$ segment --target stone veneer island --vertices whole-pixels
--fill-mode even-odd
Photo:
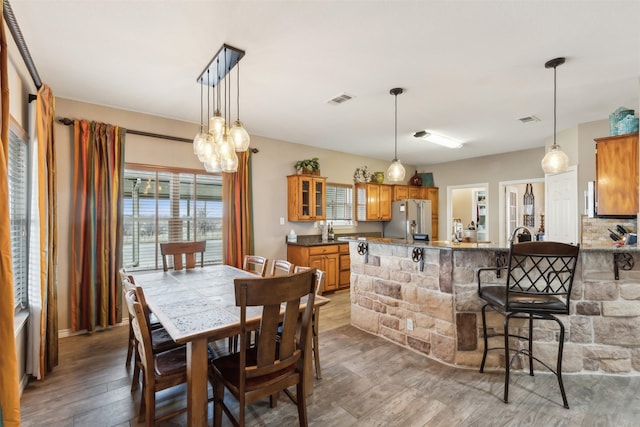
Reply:
[[[446,242],[425,243],[383,238],[350,241],[351,273],[351,323],[360,329],[385,338],[448,365],[469,368],[479,368],[483,351],[481,309],[483,302],[477,295],[477,268],[495,267],[498,259],[506,260],[509,248],[491,244],[450,244]],[[563,373],[573,372],[635,375],[640,373],[640,272],[633,270],[634,258],[639,254],[637,247],[603,247],[581,248],[571,296],[571,315],[560,317],[566,327]],[[554,365],[557,352],[558,328],[554,321],[534,321],[534,355]],[[504,366],[502,350],[489,352],[487,367]],[[488,310],[488,326],[502,329],[502,317]],[[423,252],[423,272],[413,259],[415,247]],[[614,275],[614,258],[618,259],[616,268],[619,278]],[[414,329],[408,328],[408,318]]]

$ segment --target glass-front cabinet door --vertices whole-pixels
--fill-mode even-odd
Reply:
[[[315,221],[326,219],[325,206],[326,178],[309,175],[291,175],[287,177],[288,189],[288,221]]]

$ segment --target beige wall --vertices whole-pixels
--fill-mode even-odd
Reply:
[[[327,177],[328,182],[352,184],[355,168],[367,165],[370,171],[385,170],[390,162],[336,152],[298,144],[293,144],[252,135],[252,146],[260,151],[252,157],[255,252],[272,259],[286,257],[285,235],[293,228],[299,235],[320,233],[313,223],[287,222],[287,204],[286,175],[295,173],[294,164],[298,160],[314,157],[319,157],[322,176]],[[70,235],[70,214],[72,178],[72,127],[56,124],[55,129],[58,167],[59,263],[59,326],[62,331],[70,327],[69,303],[69,240],[65,237]],[[56,116],[101,121],[132,129],[188,138],[195,136],[199,126],[194,123],[189,123],[83,103],[61,98],[56,98]],[[204,170],[201,164],[194,155],[190,144],[128,134],[125,143],[125,161],[129,162],[165,166],[174,166]],[[360,222],[356,228],[336,229],[336,233],[382,231],[382,224],[378,222]],[[407,181],[415,169],[407,166]],[[280,225],[280,217],[285,217],[285,225]]]

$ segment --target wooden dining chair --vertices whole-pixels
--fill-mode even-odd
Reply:
[[[269,274],[269,276],[273,277],[280,276],[289,275],[293,273],[295,266],[290,261],[277,259],[273,260]]]
[[[264,257],[255,255],[245,255],[243,262],[243,270],[256,274],[260,276],[264,277],[266,272],[268,263],[268,259]]]
[[[316,270],[312,269],[296,274],[279,277],[255,278],[238,278],[234,279],[236,305],[240,307],[240,323],[241,327],[239,352],[215,359],[210,364],[209,378],[214,390],[214,427],[221,427],[223,410],[234,425],[245,426],[245,407],[258,400],[273,396],[283,390],[297,406],[300,426],[307,426],[307,420],[304,384],[304,347],[309,337],[316,285]],[[261,307],[260,332],[256,346],[248,346],[247,334],[252,326],[247,324],[247,310],[251,307]],[[224,401],[225,388],[239,401],[239,413],[237,421]],[[301,300],[306,297],[306,305],[298,328]],[[296,393],[295,398],[286,388],[296,385]],[[282,326],[280,335],[277,327],[282,320]]]
[[[149,333],[151,341],[151,347],[154,354],[159,353],[179,347],[185,346],[175,342],[160,323],[156,328],[152,327],[149,321],[151,314],[146,302],[142,288],[133,284],[126,277],[122,280],[123,286],[123,291],[126,297],[126,292],[137,292],[141,295],[138,301],[144,309],[146,324],[149,329]],[[133,330],[133,320],[135,313],[129,311],[129,319],[130,333],[134,335],[129,337],[129,346],[133,346],[132,354],[134,361],[134,369],[131,388],[132,391],[137,389],[139,384],[139,378],[141,367],[141,359],[138,350],[138,340]],[[127,366],[131,361],[129,358]]]
[[[206,241],[196,241],[194,242],[179,242],[161,243],[160,248],[162,256],[163,266],[164,271],[168,271],[170,264],[176,270],[188,269],[196,267],[196,257],[199,252],[200,256],[200,267],[203,267],[204,263],[204,253],[206,249]],[[172,263],[167,262],[171,259]]]
[[[186,361],[186,347],[182,346],[166,351],[157,353],[153,351],[152,341],[144,309],[138,298],[140,287],[133,291],[126,292],[125,296],[128,309],[133,318],[132,325],[138,344],[138,351],[143,378],[143,387],[139,413],[139,422],[144,420],[147,427],[152,426],[157,422],[170,418],[186,411],[186,408],[180,408],[165,414],[160,417],[156,417],[156,403],[155,396],[156,392],[176,386],[187,382]]]
[[[321,369],[319,351],[319,339],[318,335],[319,329],[319,318],[320,312],[314,307],[312,318],[312,348],[314,359],[315,370],[317,379],[321,379]],[[316,270],[317,280],[317,284],[316,295],[322,295],[325,277],[325,272],[321,270]],[[296,266],[294,269],[294,273],[299,273],[299,272],[308,270],[311,268],[304,266]]]

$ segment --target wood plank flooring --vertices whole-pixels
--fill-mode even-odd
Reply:
[[[571,409],[562,408],[560,393],[554,376],[542,372],[532,377],[518,373],[512,377],[509,405],[502,402],[503,372],[481,374],[476,371],[456,369],[437,363],[380,338],[372,336],[349,325],[349,294],[344,292],[328,295],[333,302],[322,308],[320,323],[320,348],[323,378],[316,381],[313,398],[308,404],[310,426],[382,426],[640,426],[640,377],[584,375],[565,375],[565,385]],[[60,341],[60,364],[43,382],[33,381],[28,385],[22,397],[22,426],[61,426],[139,426],[136,419],[140,390],[130,393],[131,369],[125,368],[127,327],[120,327],[90,335],[65,338]],[[297,408],[283,396],[275,409],[271,409],[266,400],[253,405],[247,410],[249,426],[297,426]],[[159,413],[168,406],[184,405],[184,386],[159,394]],[[157,425],[174,427],[186,425],[185,416],[181,415]],[[224,416],[225,425],[230,425]]]

